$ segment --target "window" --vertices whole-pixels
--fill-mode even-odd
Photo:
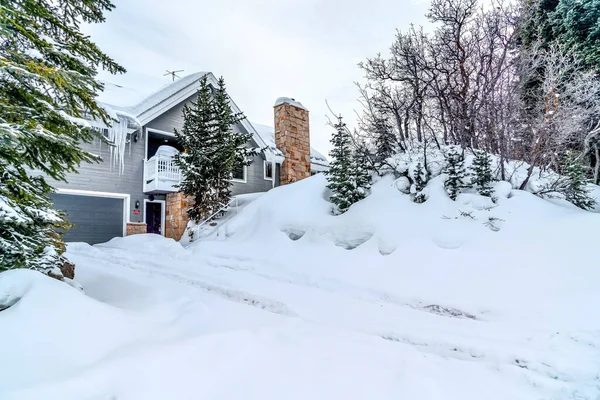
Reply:
[[[232,176],[232,180],[235,181],[242,182],[246,183],[246,166],[241,163],[242,162],[237,162],[234,168]]]
[[[266,161],[264,161],[264,179],[268,180],[272,180],[273,178],[273,163]]]

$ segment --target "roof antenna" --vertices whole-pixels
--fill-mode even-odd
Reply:
[[[178,70],[172,71],[166,70],[167,73],[162,75],[164,76],[171,75],[173,81],[176,79],[174,78],[179,78],[181,77],[176,74],[185,70]]]

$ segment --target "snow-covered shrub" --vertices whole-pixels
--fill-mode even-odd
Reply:
[[[452,200],[456,200],[456,196],[465,186],[466,170],[464,166],[464,159],[461,151],[455,146],[450,146],[450,147],[446,156],[446,164],[443,171],[447,176],[444,183],[444,188]]]
[[[474,160],[471,168],[472,174],[472,183],[480,195],[490,197],[493,192],[491,184],[493,180],[491,166],[492,161],[490,154],[484,151],[476,151]]]
[[[564,166],[565,178],[564,193],[566,200],[583,209],[592,209],[595,204],[595,200],[591,198],[587,187],[588,183],[585,170],[578,159],[572,152],[568,152],[566,157]]]
[[[413,181],[411,188],[411,192],[413,195],[413,201],[416,203],[422,203],[426,201],[428,196],[426,191],[424,191],[426,185],[428,180],[428,172],[423,166],[421,162],[417,162],[413,169],[410,170],[410,175]]]
[[[525,161],[505,160],[502,164],[498,156],[481,150],[473,151],[452,146],[441,146],[441,148],[428,147],[426,154],[422,146],[413,150],[397,153],[389,158],[388,162],[397,178],[394,184],[399,191],[411,195],[416,202],[423,202],[427,197],[425,189],[427,182],[443,173],[449,175],[445,179],[445,188],[450,197],[455,193],[457,197],[460,192],[471,193],[471,185],[481,195],[489,197],[494,201],[509,197],[511,190],[519,189],[527,178],[524,190],[544,198],[558,198],[566,200],[582,208],[591,209],[595,201],[589,193],[590,187],[597,188],[586,180],[584,166],[566,162],[563,168],[565,175],[561,175],[551,169],[528,165]],[[460,176],[460,161],[456,166],[454,161],[448,161],[456,151],[463,154],[462,165],[467,175],[473,175],[471,179],[463,178],[464,187],[454,193],[453,185],[459,182],[448,179],[455,168]],[[416,173],[417,165],[421,165],[421,173]],[[532,172],[528,178],[529,168]]]
[[[394,183],[395,187],[401,192],[405,194],[410,194],[411,184],[409,178],[405,176],[400,176]]]
[[[351,147],[351,136],[340,116],[337,123],[334,125],[335,131],[331,140],[333,148],[329,154],[332,160],[329,170],[325,171],[328,182],[327,188],[331,190],[332,194],[330,200],[335,206],[334,212],[344,213],[350,206],[366,197],[370,184],[370,176],[364,164],[364,159],[356,154]]]

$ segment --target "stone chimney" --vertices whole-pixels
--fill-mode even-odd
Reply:
[[[309,112],[301,103],[290,98],[282,97],[277,99],[274,108],[274,133],[275,143],[278,149],[284,153],[285,159],[281,166],[280,177],[280,185],[291,183],[310,177],[310,171],[311,165],[310,154]]]

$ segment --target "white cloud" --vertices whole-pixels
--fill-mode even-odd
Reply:
[[[335,111],[343,114],[348,125],[354,125],[357,94],[353,82],[363,77],[357,63],[380,52],[385,53],[392,42],[396,29],[405,29],[410,23],[424,24],[428,1],[354,0],[341,1],[311,0],[255,0],[251,1],[231,0],[200,2],[181,0],[115,0],[116,9],[107,16],[107,23],[86,28],[98,45],[128,70],[127,76],[114,77],[101,73],[102,79],[147,91],[168,82],[170,78],[162,76],[166,70],[185,69],[184,74],[200,71],[211,71],[216,75],[225,77],[230,94],[251,120],[273,125],[272,107],[276,98],[283,96],[292,97],[303,103],[310,111],[311,125],[311,139],[313,146],[326,152],[330,149],[329,138],[331,129],[326,126],[326,99]]]

